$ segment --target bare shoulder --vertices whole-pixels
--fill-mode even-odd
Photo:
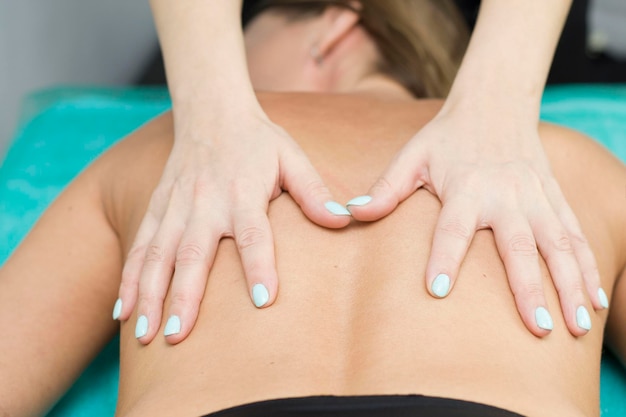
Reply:
[[[544,123],[540,127],[540,134],[554,172],[565,194],[568,199],[586,201],[587,205],[591,204],[598,215],[603,215],[611,223],[612,229],[616,232],[614,236],[616,242],[620,248],[626,248],[626,239],[623,232],[626,225],[626,166],[614,155],[599,142],[577,131],[556,125]]]
[[[151,195],[158,183],[172,148],[174,134],[171,112],[168,112],[150,121],[119,142],[97,160],[90,169],[94,170],[94,174],[102,183],[102,197],[105,209],[113,227],[121,238],[122,247],[126,251],[129,243],[134,237],[138,224],[144,214]]]
[[[615,262],[616,271],[620,271],[623,278],[626,267],[626,166],[599,142],[579,132],[552,124],[541,124],[540,134],[554,173],[568,202],[578,217],[588,238],[605,235],[610,246],[603,245],[601,249],[603,253],[597,253],[600,248],[596,248],[596,257],[611,256]],[[615,291],[614,297],[622,297],[626,302],[626,287],[624,291]],[[617,281],[624,281],[618,274]],[[626,340],[623,347],[626,353]]]
[[[540,135],[553,167],[571,164],[578,160],[579,162],[588,160],[592,165],[599,164],[603,165],[607,163],[606,170],[615,171],[614,174],[619,175],[626,169],[623,163],[616,158],[609,150],[596,140],[582,133],[572,129],[555,124],[542,122],[539,128]],[[578,167],[583,169],[585,164],[578,163]],[[588,172],[588,176],[592,176],[593,172]]]
[[[97,161],[98,168],[119,172],[126,174],[130,171],[140,171],[156,169],[161,170],[171,150],[173,139],[173,125],[171,112],[167,112],[153,119],[136,130],[113,147]]]

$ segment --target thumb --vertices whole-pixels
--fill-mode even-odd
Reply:
[[[401,149],[379,179],[375,182],[366,195],[356,197],[349,201],[346,205],[354,218],[361,221],[375,221],[389,214],[403,201],[411,195],[427,181],[428,171],[426,153],[423,146],[414,138]]]
[[[305,215],[316,224],[331,228],[339,228],[347,226],[351,222],[350,212],[342,205],[336,202],[326,185],[303,151],[297,146],[283,152],[280,159],[281,187],[288,192],[300,207]]]

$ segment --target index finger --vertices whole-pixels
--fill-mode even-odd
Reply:
[[[268,307],[275,301],[277,293],[278,283],[275,261],[274,242],[270,223],[266,213],[261,210],[245,210],[237,213],[233,219],[234,238],[240,255],[251,298],[256,308]]]

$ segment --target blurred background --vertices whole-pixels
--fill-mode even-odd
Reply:
[[[110,0],[106,1],[88,0],[0,0],[0,162],[17,127],[22,97],[35,90],[58,85],[102,85],[165,84],[165,77],[148,1]],[[626,0],[574,0],[555,58],[548,83],[595,83],[626,82]],[[475,22],[479,0],[457,0],[470,26]]]
[[[60,85],[122,85],[135,83],[158,45],[148,0],[0,0],[0,162],[17,125],[21,99],[30,92],[42,88]]]

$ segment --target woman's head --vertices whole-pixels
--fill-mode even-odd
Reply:
[[[278,90],[328,90],[326,83],[359,77],[366,72],[380,72],[399,82],[416,97],[443,97],[447,94],[459,65],[468,40],[467,30],[450,0],[257,0],[252,8],[245,9],[244,20],[250,21],[246,28],[246,40],[252,80],[258,88]]]

